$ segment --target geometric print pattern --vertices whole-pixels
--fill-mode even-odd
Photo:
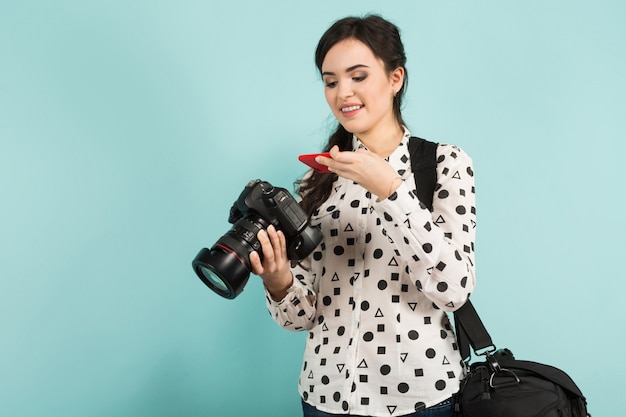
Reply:
[[[433,213],[425,208],[417,198],[407,145],[410,133],[406,130],[403,140],[388,160],[403,180],[402,185],[387,199],[381,201],[357,184],[341,177],[336,181],[331,195],[312,216],[311,223],[320,226],[325,238],[309,257],[291,270],[296,278],[286,297],[278,303],[267,296],[268,308],[275,322],[290,331],[309,331],[299,381],[299,391],[303,400],[323,411],[331,413],[376,416],[402,416],[439,403],[458,391],[464,369],[447,313],[461,307],[475,286],[474,248],[476,225],[474,176],[471,158],[457,146],[438,145],[437,183],[433,198]],[[354,149],[364,146],[354,137]]]

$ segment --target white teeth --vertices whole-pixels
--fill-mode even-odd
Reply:
[[[341,111],[344,112],[349,112],[357,110],[361,108],[363,106],[355,105],[357,106],[353,106],[341,108]]]

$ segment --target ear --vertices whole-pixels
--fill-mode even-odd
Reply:
[[[402,67],[398,67],[390,73],[390,79],[393,90],[397,92],[398,91],[402,88],[404,81],[405,69]]]

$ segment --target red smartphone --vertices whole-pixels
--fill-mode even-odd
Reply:
[[[328,167],[324,165],[318,163],[314,160],[317,156],[330,157],[330,154],[328,152],[324,153],[304,154],[298,157],[299,160],[315,170],[322,173],[329,173]]]

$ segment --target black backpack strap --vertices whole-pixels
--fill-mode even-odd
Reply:
[[[462,359],[467,362],[470,358],[470,345],[475,352],[483,349],[487,349],[492,352],[495,351],[495,347],[490,336],[470,300],[468,299],[461,307],[454,312],[455,331],[457,336],[457,341]]]
[[[418,199],[432,212],[433,195],[435,190],[437,179],[437,150],[438,144],[416,137],[411,137],[408,143],[409,153],[411,162],[411,166],[415,180]]]
[[[420,201],[431,211],[433,210],[433,197],[437,182],[437,152],[438,144],[418,137],[411,137],[408,144],[411,166],[415,179],[417,195]],[[470,345],[475,351],[490,348],[495,348],[491,338],[471,302],[468,300],[463,306],[454,312],[455,329],[460,352],[463,360],[470,360]]]

